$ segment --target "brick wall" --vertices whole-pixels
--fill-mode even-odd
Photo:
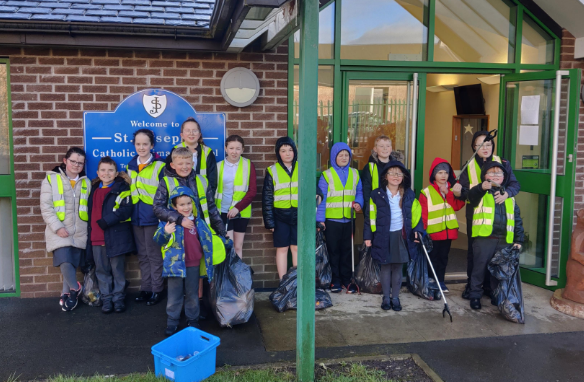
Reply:
[[[576,222],[576,212],[580,209],[584,208],[584,103],[580,100],[579,120],[578,129],[578,134],[576,152],[576,169],[574,199],[574,226]],[[584,59],[574,59],[575,39],[573,35],[565,29],[563,32],[561,48],[561,69],[584,69]],[[584,83],[584,76],[583,78],[583,85]]]
[[[99,49],[17,48],[0,47],[0,56],[10,57],[12,111],[19,242],[20,278],[22,297],[58,296],[63,285],[59,269],[52,266],[52,255],[45,252],[44,229],[39,207],[40,184],[46,173],[61,161],[64,154],[70,146],[83,146],[83,112],[91,110],[113,110],[128,95],[146,88],[163,88],[176,93],[188,100],[198,112],[226,112],[227,134],[237,134],[245,138],[246,146],[244,155],[254,162],[257,170],[258,194],[253,203],[253,211],[244,246],[244,260],[253,266],[256,287],[272,287],[278,284],[271,234],[263,226],[261,215],[261,191],[265,169],[275,161],[274,146],[276,139],[287,134],[287,46],[282,46],[273,51],[260,53],[252,48],[239,54],[112,50]],[[235,67],[245,67],[254,71],[260,81],[261,94],[253,105],[245,108],[237,108],[227,104],[221,96],[220,81],[225,71]],[[139,268],[135,256],[130,256],[126,274],[135,290],[139,285]]]

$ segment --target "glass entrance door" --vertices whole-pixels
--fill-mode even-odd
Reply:
[[[383,135],[387,136],[391,139],[393,150],[408,169],[416,168],[416,133],[418,96],[418,75],[405,73],[377,73],[345,72],[344,77],[342,139],[350,146],[353,152],[353,160],[352,167],[361,169],[368,163],[374,147],[376,137]]]
[[[510,161],[515,174],[521,186],[521,191],[515,198],[520,208],[525,232],[525,241],[520,260],[523,281],[547,288],[563,287],[565,283],[565,265],[569,254],[573,215],[573,197],[575,170],[575,149],[578,119],[580,74],[578,70],[555,71],[506,75],[501,80],[501,104],[499,124],[501,128],[498,138],[500,145],[498,153]]]

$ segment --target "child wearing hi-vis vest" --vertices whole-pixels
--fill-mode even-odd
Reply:
[[[350,167],[352,153],[347,143],[339,142],[334,145],[331,150],[331,167],[322,173],[318,186],[324,196],[323,200],[318,206],[316,218],[320,228],[324,230],[332,272],[331,292],[338,293],[345,287],[348,293],[353,293],[357,291],[355,285],[351,283],[352,228],[355,211],[360,211],[363,204],[362,186],[358,170]]]
[[[194,196],[195,203],[193,215],[200,217],[196,222],[200,222],[202,227],[197,226],[200,237],[208,242],[207,248],[203,247],[209,254],[204,256],[205,265],[200,268],[201,276],[208,276],[209,283],[212,279],[212,265],[221,263],[225,257],[225,250],[224,245],[227,241],[225,228],[217,208],[214,202],[214,191],[210,189],[206,178],[201,175],[196,175],[193,169],[192,151],[185,147],[180,147],[172,150],[170,166],[165,169],[166,175],[159,183],[154,200],[153,209],[155,214],[162,223],[170,222],[189,230],[195,229],[195,223],[171,207],[171,201],[170,196],[176,187],[183,186],[191,190]],[[208,238],[202,233],[201,229],[208,234]],[[199,316],[206,317],[203,311]]]
[[[470,282],[470,308],[475,309],[481,309],[480,299],[483,294],[482,286],[488,264],[497,251],[510,246],[520,249],[524,240],[524,231],[519,209],[514,197],[508,198],[501,204],[496,203],[495,195],[505,193],[505,187],[509,184],[510,176],[504,165],[495,161],[483,164],[480,183],[468,191],[469,207],[473,208],[472,227],[473,247],[473,267]],[[498,283],[497,279],[490,276],[491,288],[495,289]]]
[[[421,191],[419,199],[422,209],[422,217],[426,231],[430,236],[433,242],[433,249],[429,255],[439,282],[443,292],[448,293],[449,291],[444,282],[444,278],[448,261],[448,257],[452,240],[458,239],[458,230],[459,226],[457,221],[455,212],[464,207],[465,202],[457,199],[450,188],[455,185],[456,181],[452,167],[447,161],[441,158],[435,158],[431,166],[429,173],[430,185]],[[434,278],[431,269],[428,269],[430,278]]]
[[[371,193],[369,205],[369,211],[365,211],[364,238],[365,245],[371,248],[371,256],[380,266],[380,275],[383,293],[381,309],[386,310],[402,311],[402,307],[399,298],[399,294],[402,282],[402,276],[403,264],[408,262],[410,258],[415,259],[420,255],[418,247],[419,239],[425,234],[421,217],[421,207],[411,187],[411,177],[409,172],[401,162],[395,161],[390,161],[382,175],[381,187],[374,189]]]

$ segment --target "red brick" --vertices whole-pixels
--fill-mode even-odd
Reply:
[[[107,69],[102,67],[85,67],[83,68],[82,69],[82,74],[87,75],[107,75]]]
[[[22,51],[20,47],[13,47],[7,46],[3,46],[1,47],[0,48],[0,55],[3,56],[11,56],[18,55],[22,54]]]
[[[35,57],[11,57],[10,59],[10,63],[13,64],[28,64],[26,65],[32,64],[36,64],[37,62],[37,58]]]
[[[46,137],[67,136],[68,136],[68,130],[66,129],[48,129],[44,128],[46,129],[42,129],[42,135]],[[60,153],[65,152],[68,150],[66,149],[63,151],[61,147],[51,146],[47,146],[43,147],[43,153]],[[55,121],[50,121],[51,123],[52,124],[48,127],[53,127],[53,122]]]
[[[53,48],[52,51],[52,55],[55,56],[75,57],[79,55],[79,51],[78,49],[64,48]]]
[[[11,91],[14,92],[23,92],[24,90],[24,85],[15,84],[11,84]]]
[[[13,92],[11,96],[12,101],[36,101],[38,98],[38,94],[34,93],[15,93]]]
[[[68,76],[67,79],[67,83],[74,84],[92,84],[93,82],[93,77],[91,76]]]
[[[264,61],[264,54],[258,53],[250,53],[242,52],[241,54],[240,52],[240,57],[241,61],[256,61],[254,62]]]
[[[82,65],[86,66],[87,65],[91,65],[92,61],[92,59],[88,58],[67,58],[66,61],[67,65],[82,66]]]
[[[162,58],[165,59],[185,59],[188,57],[187,56],[186,52],[170,51],[162,51]]]
[[[108,91],[108,87],[103,85],[83,85],[82,89],[84,93],[107,93]]]
[[[188,71],[185,69],[167,69],[163,70],[163,75],[169,77],[183,77],[187,76]]]
[[[95,81],[95,84],[119,84],[120,80],[120,78],[116,76],[106,76],[102,77],[94,77]]]
[[[11,75],[10,77],[11,83],[36,83],[37,81],[37,76],[35,75]]]
[[[118,59],[94,59],[94,65],[98,67],[107,66],[113,66],[115,67],[120,66],[120,60]]]
[[[146,67],[146,60],[122,60],[122,66],[125,67]]]
[[[120,102],[121,100],[121,95],[117,94],[96,94],[94,99],[98,102]]]
[[[67,115],[66,111],[45,111],[41,112],[41,118],[61,119],[67,118]]]
[[[53,104],[51,103],[33,102],[29,102],[28,105],[28,110],[52,110],[53,108]]]
[[[79,74],[80,70],[80,68],[78,67],[74,67],[64,66],[62,67],[55,67],[53,68],[54,74]]]
[[[67,100],[70,101],[93,101],[93,94],[74,93],[72,94],[68,94],[67,96]]]
[[[134,57],[134,52],[130,50],[108,50],[108,57],[130,58],[132,57]]]
[[[38,111],[16,111],[12,113],[12,115],[13,119],[28,118],[38,118]]]
[[[80,91],[81,87],[78,85],[55,85],[55,92],[75,93],[77,93]]]
[[[174,78],[161,78],[151,77],[150,80],[150,84],[155,86],[174,85]]]
[[[222,79],[203,79],[202,81],[202,85],[204,86],[211,87],[215,87],[220,86],[221,80]]]
[[[81,128],[82,126],[82,121],[80,120],[57,120],[57,127],[62,128]],[[74,130],[70,131],[70,134],[73,135],[73,131]],[[79,131],[82,132],[82,130]]]
[[[88,110],[108,110],[108,104],[106,103],[87,103],[83,104],[83,110],[87,111]]]
[[[49,56],[51,53],[50,48],[42,47],[24,47],[23,55],[42,56]]]
[[[225,69],[226,67],[226,63],[224,62],[202,62],[202,68],[205,69]]]
[[[230,62],[229,64],[228,62],[227,69],[229,70],[234,68],[241,67],[249,69],[251,69],[252,65],[251,63],[234,62]]]
[[[28,66],[30,67],[26,67],[26,73],[29,74],[50,74],[51,72],[51,67],[37,66]]]
[[[196,61],[177,61],[176,63],[176,67],[179,68],[199,68],[201,64],[200,62]]]
[[[148,67],[153,68],[170,68],[174,67],[174,61],[164,60],[150,60],[152,61],[148,61]]]
[[[106,50],[104,49],[81,49],[80,52],[80,56],[83,57],[105,57],[106,55]]]
[[[189,72],[190,77],[209,78],[213,78],[214,76],[213,71],[211,70],[190,70],[190,74]]]
[[[135,51],[134,54],[135,54],[135,58],[144,58],[155,59],[159,59],[160,57],[161,52],[159,51]]]
[[[130,94],[134,92],[135,92],[135,88],[132,86],[111,86],[110,89],[110,93],[125,93],[129,95]]]
[[[60,110],[79,110],[81,109],[81,105],[80,103],[70,102],[57,102],[55,105],[55,109]]]
[[[127,85],[147,85],[147,78],[141,77],[123,77],[122,80],[122,84]],[[116,84],[118,83],[117,81]]]
[[[64,83],[65,81],[65,77],[63,76],[56,76],[44,75],[40,75],[39,78],[40,82],[47,83]]]

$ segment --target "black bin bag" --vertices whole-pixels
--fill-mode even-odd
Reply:
[[[433,301],[442,299],[439,287],[436,280],[435,280],[427,275],[432,272],[423,248],[422,248],[420,243],[418,254],[407,263],[407,286],[409,291],[413,294],[425,299]],[[429,253],[432,249],[432,245],[431,240],[427,240],[426,248]]]
[[[488,265],[489,272],[500,282],[494,292],[494,296],[499,310],[504,317],[511,322],[525,324],[525,315],[521,281],[519,266],[519,261],[520,249],[515,249],[510,246],[499,251],[494,255]]]
[[[316,288],[326,289],[330,289],[330,285],[332,281],[332,270],[330,265],[328,253],[326,243],[322,231],[318,231],[316,235]]]
[[[291,267],[287,274],[283,276],[279,286],[269,297],[270,300],[275,309],[280,313],[290,309],[297,309],[297,267]],[[315,294],[315,310],[320,310],[333,306],[332,301],[329,294],[324,289],[316,289]]]
[[[224,262],[215,266],[214,273],[214,277],[210,285],[210,290],[209,297],[211,308],[217,320],[222,327],[230,327],[248,322],[254,310],[254,290],[252,287],[252,278],[253,272],[251,268],[240,259],[232,247]]]
[[[363,244],[360,250],[360,261],[357,270],[355,280],[361,292],[373,294],[382,294],[382,289],[380,275],[380,267],[371,255],[371,248]]]

